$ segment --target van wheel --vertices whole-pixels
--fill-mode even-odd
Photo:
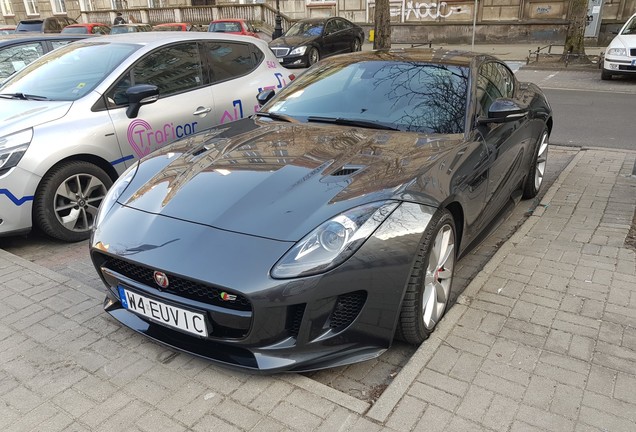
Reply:
[[[43,232],[51,237],[68,242],[76,242],[89,238],[97,213],[98,208],[112,184],[112,180],[104,170],[91,163],[83,161],[68,161],[53,167],[43,178],[36,191],[33,210],[34,222]]]

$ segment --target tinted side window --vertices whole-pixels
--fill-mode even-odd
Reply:
[[[248,44],[220,41],[211,41],[205,43],[205,50],[209,56],[210,68],[210,80],[212,83],[235,78],[247,74],[255,69],[262,60],[262,56],[258,56],[259,51]]]
[[[336,20],[331,20],[327,22],[325,26],[325,34],[330,34],[335,32],[339,30]]]
[[[0,50],[0,79],[4,79],[15,72],[20,70],[44,54],[42,46],[39,42],[32,42],[15,46],[11,46],[4,49]]]
[[[164,97],[173,94],[194,89],[203,85],[202,68],[196,43],[184,43],[161,48],[142,58],[133,68],[134,84],[152,84],[158,86],[160,97]]]

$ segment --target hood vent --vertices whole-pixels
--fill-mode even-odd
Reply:
[[[345,165],[331,174],[331,176],[338,177],[348,176],[352,175],[357,172],[363,168],[361,166]]]

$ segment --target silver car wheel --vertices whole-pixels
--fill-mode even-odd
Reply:
[[[548,135],[545,131],[542,136],[538,151],[535,172],[535,189],[539,190],[543,180],[547,163],[548,139]]]
[[[430,253],[424,281],[424,291],[422,299],[423,323],[427,330],[432,330],[439,321],[443,315],[449,298],[452,281],[455,258],[455,254],[454,247],[455,243],[454,232],[451,226],[446,224],[438,231],[432,248]]]
[[[54,212],[59,222],[67,229],[72,231],[81,232],[89,230],[92,226],[97,215],[98,208],[107,193],[107,186],[98,178],[89,174],[76,174],[69,177],[60,184],[55,193],[54,202]]]

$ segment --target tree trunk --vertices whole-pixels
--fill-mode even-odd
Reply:
[[[586,55],[584,44],[584,34],[587,21],[588,9],[588,0],[571,0],[570,5],[569,24],[564,47],[564,52],[561,61],[570,62],[589,63],[590,61]]]
[[[389,0],[376,0],[375,4],[374,19],[374,40],[373,49],[387,49],[391,48],[391,24],[390,17]]]

